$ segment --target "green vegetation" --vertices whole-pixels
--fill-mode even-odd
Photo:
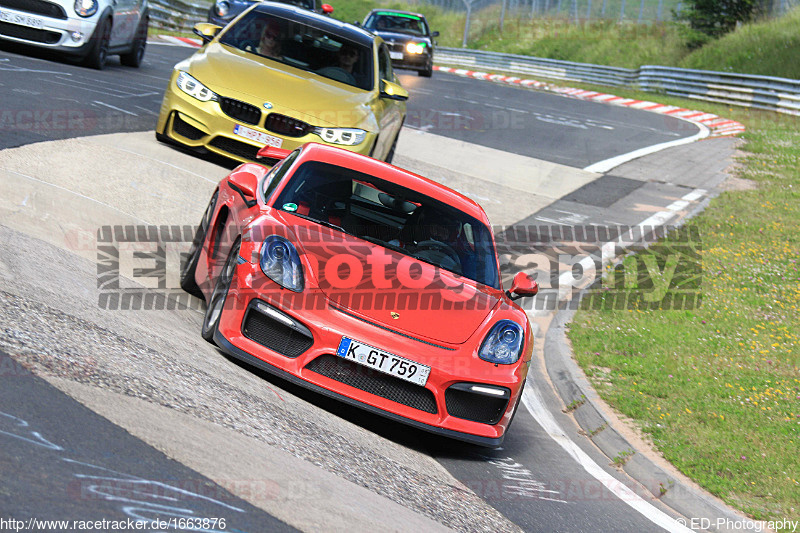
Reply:
[[[739,176],[749,186],[720,194],[703,213],[688,224],[702,235],[702,307],[689,311],[656,311],[640,309],[621,311],[578,311],[569,333],[576,357],[602,398],[641,428],[670,462],[713,494],[758,519],[800,518],[797,496],[800,491],[800,343],[800,235],[796,232],[800,219],[800,122],[798,118],[658,97],[659,102],[706,110],[742,122],[747,128]],[[652,95],[616,92],[622,96],[652,99]]]
[[[707,36],[717,38],[731,31],[739,24],[749,22],[752,18],[757,6],[756,0],[688,0],[688,8],[676,14],[676,19],[688,22],[691,28]],[[698,41],[695,45],[702,45],[704,41]]]

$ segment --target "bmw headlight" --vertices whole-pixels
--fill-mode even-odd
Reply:
[[[177,81],[177,86],[185,93],[201,101],[205,102],[217,99],[217,95],[189,74],[185,72],[181,71],[178,76]]]
[[[98,10],[99,5],[97,0],[76,0],[74,5],[74,9],[77,15],[85,18],[90,17],[95,14]]]
[[[409,42],[406,46],[406,51],[411,54],[417,55],[425,53],[425,43],[419,43]]]
[[[524,334],[520,325],[510,320],[502,320],[493,326],[484,340],[480,348],[479,353],[480,358],[489,362],[497,364],[513,364],[519,360],[524,344]]]
[[[266,238],[261,246],[260,266],[265,275],[279,285],[295,292],[301,292],[304,288],[304,282],[303,271],[298,252],[293,244],[284,238],[276,235],[272,235]]]
[[[323,140],[328,143],[350,146],[358,145],[363,141],[366,135],[366,131],[360,129],[346,128],[327,128],[317,127],[313,132],[319,136]]]
[[[217,0],[215,4],[215,8],[214,8],[216,15],[223,18],[227,16],[230,11],[230,4],[225,0]]]

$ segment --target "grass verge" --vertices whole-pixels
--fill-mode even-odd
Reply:
[[[694,310],[664,311],[629,309],[622,311],[578,311],[569,332],[577,360],[602,398],[638,426],[672,464],[719,498],[758,519],[800,518],[800,317],[800,119],[771,113],[701,104],[703,110],[740,121],[747,127],[739,176],[753,188],[723,192],[704,212],[687,224],[699,232],[702,242],[702,305]],[[615,90],[615,94],[694,108],[699,103]]]

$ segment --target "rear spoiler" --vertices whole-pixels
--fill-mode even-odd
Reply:
[[[292,151],[267,145],[260,149],[257,153],[257,158],[265,158],[269,159],[282,160],[286,158]]]

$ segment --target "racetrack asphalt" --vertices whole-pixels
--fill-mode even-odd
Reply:
[[[97,260],[96,228],[103,224],[195,224],[215,183],[227,172],[222,168],[155,142],[151,132],[108,135],[30,145],[0,152],[0,224],[11,230],[0,263],[4,285],[34,294],[37,279],[19,272],[19,258],[42,261],[33,254],[18,251],[30,247],[38,250],[36,238],[51,246],[45,256],[57,261],[62,252],[90,262],[62,263],[69,266],[62,277],[45,282],[46,292],[58,294],[58,283],[72,283],[69,274],[78,271],[89,276],[78,289],[64,290],[78,306],[90,305],[94,279],[88,266]],[[580,223],[635,224],[698,189],[708,192],[682,210],[675,211],[672,223],[688,216],[719,189],[737,142],[728,138],[706,140],[642,158],[614,169],[606,176],[481,147],[408,129],[402,135],[395,163],[454,187],[481,202],[495,225],[564,223],[573,219],[577,211],[590,214]],[[317,465],[307,456],[304,461],[291,454],[262,459],[260,466],[241,459],[264,447],[263,439],[239,435],[220,421],[188,417],[157,402],[137,400],[114,386],[105,391],[72,379],[51,375],[45,377],[55,386],[156,448],[213,479],[247,479],[247,464],[277,472],[275,482],[284,487],[301,479],[326,478],[323,493],[286,491],[285,498],[264,502],[243,490],[239,496],[294,527],[338,529],[348,524],[358,528],[435,528],[439,524],[384,495],[375,494],[333,473],[331,465]],[[460,484],[436,463],[386,443],[382,452],[409,468],[419,460],[428,468],[425,475],[455,492]],[[463,520],[473,519],[485,529],[514,530],[514,526],[479,500],[467,500],[474,509]],[[207,358],[209,349],[187,340],[193,335],[198,318],[190,313],[166,328]],[[550,399],[555,412],[571,401],[563,382],[558,382],[543,353],[542,369],[563,396]],[[187,434],[215,444],[214,449],[231,449],[231,459],[185,447]],[[360,428],[347,428],[345,440],[369,448]],[[540,324],[538,341],[543,351],[547,326],[541,317],[533,317]],[[128,318],[117,316],[109,321],[125,332]],[[442,509],[442,522],[458,528],[448,510]],[[305,508],[309,495],[317,502],[316,513]],[[347,502],[333,495],[343,493],[359,495]],[[231,371],[228,364],[215,363],[220,374]],[[625,196],[618,196],[620,183],[628,184]],[[97,309],[80,311],[95,316]],[[279,441],[267,447],[272,453]],[[45,268],[38,275],[49,275]]]

